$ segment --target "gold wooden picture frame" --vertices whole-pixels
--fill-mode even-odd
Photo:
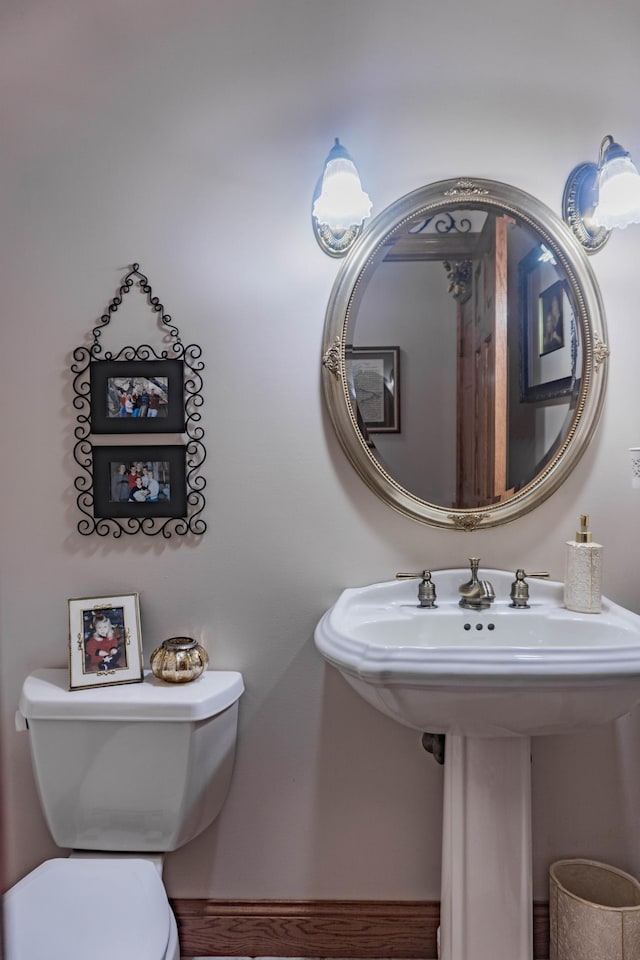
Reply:
[[[128,683],[141,682],[143,678],[143,664],[139,609],[139,594],[117,596],[68,599],[69,627],[69,688],[74,690]]]

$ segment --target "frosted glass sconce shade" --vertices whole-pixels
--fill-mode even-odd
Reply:
[[[608,229],[617,228],[624,228],[630,224],[640,222],[640,175],[628,153],[617,144],[613,143],[605,151],[604,162],[600,170],[598,181],[598,201],[595,211],[595,219],[598,224]]]
[[[315,192],[312,213],[313,228],[317,241],[325,252],[334,257],[344,257],[361,232],[364,220],[370,216],[372,205],[368,195],[363,190],[355,163],[336,137],[335,143],[325,162],[323,173]]]
[[[598,163],[581,163],[571,172],[565,186],[562,205],[564,219],[589,254],[601,249],[608,239],[613,228],[623,228],[634,222],[640,222],[640,176],[628,152],[608,135],[603,140],[600,147]]]

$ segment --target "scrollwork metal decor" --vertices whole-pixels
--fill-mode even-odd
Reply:
[[[203,518],[206,480],[200,471],[206,457],[201,421],[203,353],[197,344],[184,345],[177,327],[135,262],[117,293],[93,330],[91,345],[74,348],[71,368],[76,416],[74,459],[83,472],[74,479],[77,504],[82,516],[77,525],[79,534],[103,536],[142,533],[152,536],[201,535],[208,528]],[[167,344],[156,349],[149,344],[125,346],[115,353],[102,349],[101,334],[135,284],[145,296]],[[120,434],[118,447],[92,443],[92,436],[107,433]],[[184,443],[161,442],[160,433],[183,433]],[[153,447],[144,442],[144,435],[155,434]]]

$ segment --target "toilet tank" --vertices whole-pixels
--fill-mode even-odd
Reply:
[[[242,674],[232,671],[207,671],[190,683],[168,684],[147,673],[143,682],[69,691],[67,669],[37,670],[24,681],[19,711],[26,720],[36,781],[44,814],[55,842],[61,847],[102,851],[169,852],[189,842],[215,820],[227,795],[233,768],[237,731],[238,701],[244,689]]]

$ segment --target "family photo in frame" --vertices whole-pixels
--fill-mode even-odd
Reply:
[[[136,682],[143,680],[143,667],[138,594],[124,596],[72,599],[68,600],[69,620],[69,685],[71,690],[83,689],[87,687]]]
[[[184,396],[184,363],[179,359],[160,360],[107,360],[93,361],[90,366],[91,412],[91,427],[93,433],[126,433],[183,432],[185,425]]]
[[[92,448],[94,475],[95,516],[108,518],[181,517],[187,512],[186,471],[186,455],[184,445],[152,445],[96,446]]]

